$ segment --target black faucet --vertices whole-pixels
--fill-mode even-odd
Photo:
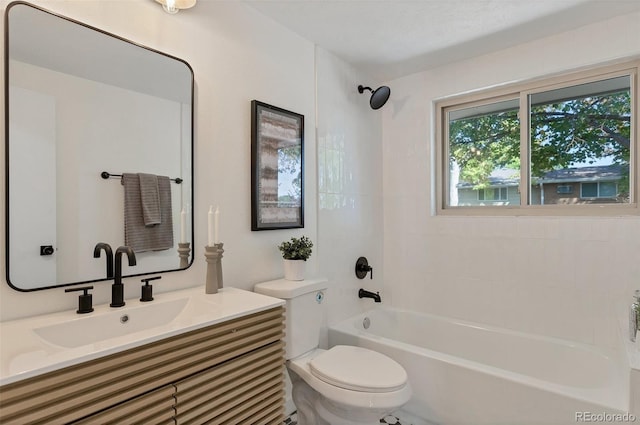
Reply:
[[[379,303],[381,302],[381,298],[379,294],[379,292],[374,293],[363,289],[361,288],[358,293],[359,298],[371,298],[375,301],[373,302]]]
[[[100,258],[101,250],[104,250],[106,255],[106,274],[107,279],[111,279],[114,277],[113,260],[113,252],[111,247],[108,243],[98,242],[94,248],[93,258]]]
[[[127,246],[121,246],[116,250],[115,257],[115,269],[114,282],[112,285],[112,301],[110,305],[112,307],[121,307],[125,305],[124,296],[124,287],[122,283],[122,254],[125,253],[128,258],[128,262],[129,266],[136,266],[136,258],[133,249]]]

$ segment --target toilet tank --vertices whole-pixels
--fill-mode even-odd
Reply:
[[[259,283],[254,286],[254,292],[278,298],[285,300],[286,314],[285,318],[286,332],[285,338],[286,346],[286,358],[291,359],[297,357],[306,352],[318,347],[320,338],[320,331],[323,325],[324,313],[324,293],[327,287],[327,278],[298,281],[290,281],[282,279]]]

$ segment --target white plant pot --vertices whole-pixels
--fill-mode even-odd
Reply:
[[[293,260],[283,259],[284,265],[284,276],[285,280],[296,281],[300,281],[304,280],[304,277],[306,265],[306,260]]]

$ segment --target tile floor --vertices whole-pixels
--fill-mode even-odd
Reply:
[[[379,420],[381,424],[400,425],[413,425],[406,422],[401,422],[401,421],[397,416],[393,415],[389,415]]]
[[[297,425],[297,413],[295,412],[288,417],[284,419],[283,425]]]

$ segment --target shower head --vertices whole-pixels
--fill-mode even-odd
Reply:
[[[376,110],[382,107],[387,101],[390,95],[390,88],[387,86],[382,86],[375,90],[373,90],[369,87],[365,87],[362,85],[358,85],[358,92],[363,93],[365,89],[372,92],[370,100],[370,105],[372,109]]]

